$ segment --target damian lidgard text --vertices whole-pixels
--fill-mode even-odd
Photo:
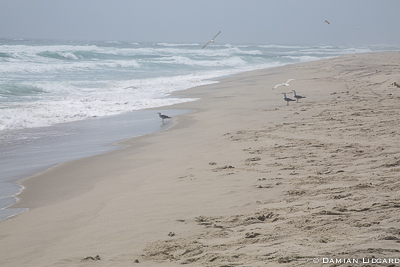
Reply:
[[[400,262],[400,258],[364,258],[360,259],[352,258],[322,258],[322,263],[327,264],[340,264],[344,263],[344,264],[348,263],[353,264],[399,264]],[[315,263],[319,263],[321,261],[317,258],[316,258],[312,261]]]

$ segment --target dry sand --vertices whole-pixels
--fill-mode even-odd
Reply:
[[[195,112],[174,118],[168,130],[125,141],[127,147],[110,153],[62,164],[23,182],[27,189],[21,195],[21,201],[16,207],[28,207],[31,211],[0,223],[0,266],[179,266],[185,263],[191,266],[322,266],[323,259],[342,259],[342,263],[328,266],[347,266],[344,259],[400,259],[400,138],[399,131],[400,111],[400,52],[385,52],[341,56],[337,58],[250,72],[223,79],[219,83],[185,91],[178,94],[202,99],[195,102],[177,105],[172,108],[191,109]],[[292,90],[307,97],[287,106],[281,93]],[[272,90],[273,86],[290,78],[295,79],[290,85]],[[313,263],[314,258],[321,260],[318,264]]]

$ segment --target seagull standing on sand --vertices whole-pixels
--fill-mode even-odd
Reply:
[[[172,118],[166,115],[164,115],[159,112],[157,113],[162,120],[163,124],[164,123],[164,119],[170,119]]]
[[[213,40],[211,40],[205,44],[202,48],[203,50],[210,42],[213,43],[214,43],[214,39],[222,32],[220,31],[211,39]]]
[[[284,99],[287,103],[288,106],[289,104],[289,102],[292,101],[297,101],[293,99],[287,97],[285,92],[281,93],[284,94]]]
[[[307,98],[305,96],[297,95],[295,91],[296,90],[292,90],[294,94],[294,98],[296,98],[298,104],[298,100],[302,98]]]
[[[289,86],[289,82],[295,79],[289,79],[284,83],[278,84],[274,86],[272,90],[273,90],[280,86]]]

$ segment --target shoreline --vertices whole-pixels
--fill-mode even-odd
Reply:
[[[169,123],[161,124],[156,113],[150,110],[140,110],[122,114],[100,118],[96,118],[89,120],[65,123],[36,129],[29,129],[26,131],[17,131],[9,135],[15,140],[20,140],[14,144],[5,140],[7,145],[0,156],[0,166],[2,170],[1,185],[3,192],[8,194],[4,196],[0,195],[0,221],[16,215],[22,210],[15,210],[15,215],[11,207],[16,204],[19,196],[24,187],[21,183],[26,180],[62,163],[109,152],[118,149],[118,143],[126,139],[144,135],[162,130],[172,125]],[[173,115],[181,114],[190,111],[186,110],[171,110]],[[156,110],[163,111],[162,107]]]
[[[84,266],[91,263],[83,261],[84,257],[101,255],[95,266],[125,266],[137,260],[144,266],[176,266],[185,263],[197,266],[219,266],[231,262],[263,267],[266,262],[283,266],[299,266],[307,260],[328,255],[341,257],[339,252],[346,251],[359,258],[375,255],[395,257],[396,252],[389,249],[398,238],[389,229],[397,229],[395,221],[399,215],[385,217],[381,210],[392,213],[400,199],[388,186],[397,187],[396,173],[398,167],[393,159],[400,155],[399,147],[384,145],[399,136],[383,119],[395,122],[398,115],[392,107],[400,95],[397,87],[392,83],[398,81],[400,52],[381,52],[341,56],[336,58],[248,72],[222,79],[219,83],[176,92],[180,95],[200,97],[198,101],[174,105],[172,109],[189,109],[195,112],[177,117],[174,126],[163,131],[127,140],[120,144],[129,146],[104,154],[61,164],[23,183],[28,188],[16,207],[29,206],[31,211],[0,223],[0,246],[5,255],[0,258],[1,266]],[[292,89],[306,98],[287,106],[280,93]],[[57,190],[38,195],[41,182]],[[290,78],[296,79],[288,86],[271,90],[273,86]]]

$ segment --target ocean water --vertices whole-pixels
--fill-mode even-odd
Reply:
[[[196,101],[196,99],[173,97],[169,93],[216,82],[216,78],[247,71],[315,60],[348,54],[378,51],[400,51],[400,46],[386,45],[369,46],[365,45],[332,46],[326,45],[303,45],[251,44],[235,45],[214,43],[202,49],[203,44],[193,43],[182,44],[162,43],[109,42],[32,40],[18,40],[0,39],[0,220],[24,211],[6,208],[14,203],[19,192],[23,189],[15,181],[57,163],[106,151],[114,148],[109,144],[123,139],[164,129],[158,118],[145,109],[160,108],[183,102]],[[66,152],[62,149],[79,140],[90,140],[94,133],[99,133],[98,141],[89,142],[93,146],[82,149],[82,143],[76,145],[75,150]],[[184,111],[172,111],[176,116]],[[115,131],[110,134],[110,123]]]

